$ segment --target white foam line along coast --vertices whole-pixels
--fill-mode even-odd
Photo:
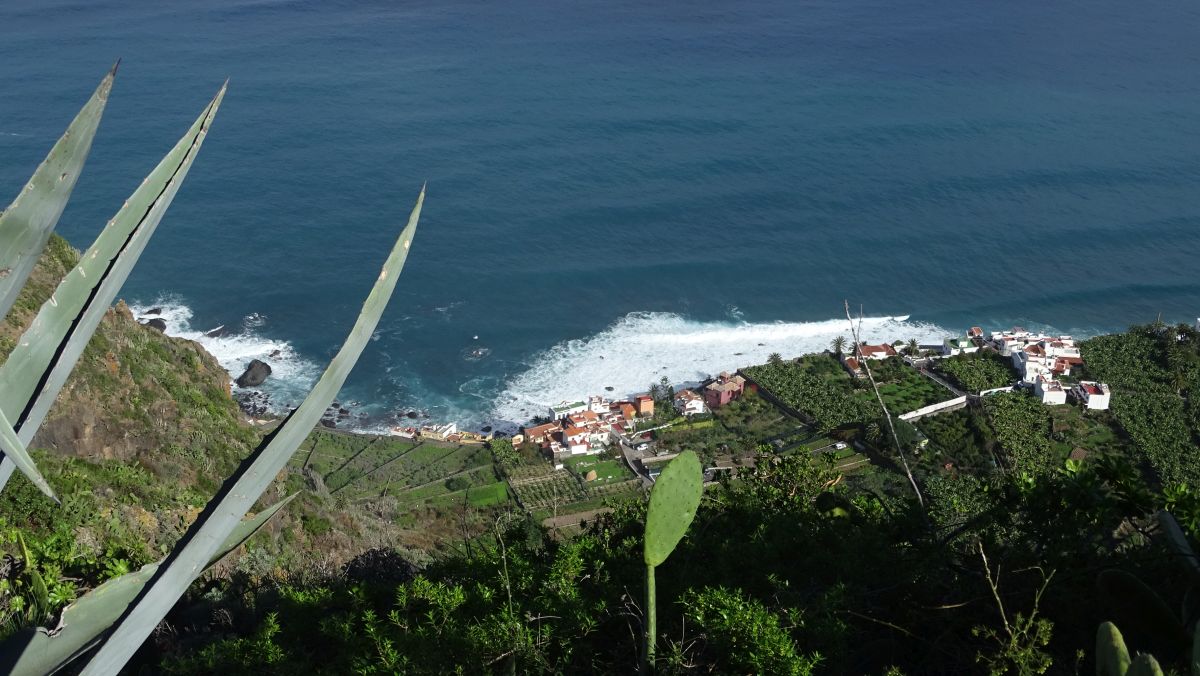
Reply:
[[[695,382],[718,372],[765,362],[772,352],[791,357],[825,350],[836,335],[850,336],[845,318],[814,322],[739,323],[694,321],[673,313],[632,313],[590,338],[562,342],[534,358],[529,368],[509,380],[493,411],[494,420],[511,424],[528,420],[531,416],[544,414],[547,406],[597,393],[621,397],[646,390],[650,383],[666,376],[673,384]],[[938,343],[953,332],[934,324],[909,321],[908,315],[895,317],[876,317],[863,319],[863,340],[869,342],[916,339],[923,344]]]
[[[273,413],[286,412],[286,407],[301,400],[320,374],[318,365],[301,357],[288,341],[264,337],[257,331],[266,325],[268,319],[256,313],[243,318],[242,326],[208,327],[196,328],[191,325],[192,310],[178,298],[164,296],[153,303],[131,303],[129,307],[135,319],[141,321],[157,318],[164,321],[167,335],[192,340],[202,345],[230,375],[231,381],[239,376],[253,359],[259,359],[271,365],[272,374],[260,389],[271,397]],[[234,392],[240,389],[233,383]],[[220,328],[224,331],[213,331]]]

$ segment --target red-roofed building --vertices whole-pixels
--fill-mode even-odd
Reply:
[[[744,390],[745,378],[740,375],[732,375],[723,371],[718,377],[704,388],[704,401],[711,410],[725,405],[741,396]]]
[[[524,433],[526,438],[533,443],[538,444],[544,444],[549,442],[557,433],[561,432],[562,427],[559,421],[555,421],[541,425],[525,428]]]
[[[1072,391],[1076,399],[1084,404],[1086,408],[1094,410],[1108,410],[1110,403],[1110,387],[1106,384],[1093,381],[1080,381]]]
[[[864,344],[856,347],[855,355],[861,359],[880,360],[899,355],[892,345],[884,343],[879,345]]]
[[[625,421],[632,421],[636,416],[637,412],[633,405],[627,402],[621,402],[619,405],[620,412]]]
[[[865,375],[858,360],[854,358],[843,355],[841,362],[846,370],[854,377],[857,378],[865,377]]]

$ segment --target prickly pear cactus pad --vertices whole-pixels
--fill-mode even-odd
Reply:
[[[703,491],[702,471],[698,457],[691,451],[685,451],[671,461],[660,475],[652,490],[646,523],[644,559],[649,566],[658,566],[670,555],[686,532],[696,513]]]

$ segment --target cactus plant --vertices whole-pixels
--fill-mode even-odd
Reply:
[[[656,636],[656,611],[655,568],[664,562],[677,546],[693,520],[703,492],[702,472],[699,460],[693,451],[685,451],[672,460],[657,479],[651,493],[645,528],[644,555],[646,574],[645,642],[642,667],[643,673],[651,671],[655,658]]]
[[[1176,654],[1190,641],[1186,628],[1164,600],[1136,576],[1122,570],[1105,570],[1098,575],[1098,586],[1115,615],[1118,622],[1127,627],[1134,626],[1140,635],[1151,642],[1154,650]]]
[[[1139,654],[1133,661],[1129,669],[1126,673],[1127,676],[1163,676],[1163,672],[1157,660],[1151,654]]]
[[[28,445],[53,403],[90,338],[138,259],[188,172],[227,89],[223,86],[189,130],[138,187],[40,309],[29,329],[24,333],[0,370],[0,409],[9,419],[22,442]],[[48,495],[54,496],[31,462],[21,470]],[[4,487],[16,463],[6,456],[0,464],[0,490]]]
[[[1099,627],[1097,632],[1095,657],[1097,676],[1124,676],[1130,667],[1131,660],[1122,636],[1118,628],[1111,622],[1104,622]]]
[[[1162,598],[1135,576],[1120,570],[1103,571],[1098,578],[1098,585],[1120,618],[1133,624],[1148,638],[1159,643],[1158,647],[1176,654],[1190,644],[1189,673],[1193,676],[1200,676],[1200,626],[1189,615],[1189,600],[1200,581],[1200,563],[1185,533],[1170,513],[1162,510],[1157,517],[1168,544],[1175,552],[1192,581],[1183,596],[1183,622],[1179,620]],[[1163,672],[1156,658],[1150,653],[1139,654],[1131,661],[1123,636],[1112,622],[1104,622],[1098,627],[1096,647],[1097,676],[1160,676]]]

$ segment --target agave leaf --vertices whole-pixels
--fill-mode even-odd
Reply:
[[[1190,664],[1189,672],[1191,676],[1200,676],[1200,623],[1197,623],[1193,630],[1192,649],[1189,660]]]
[[[53,491],[39,471],[22,442],[18,437],[2,410],[0,410],[0,449],[7,461],[20,469],[44,494],[57,501]]]
[[[17,633],[0,645],[0,672],[21,676],[39,676],[52,673],[64,667],[75,657],[93,646],[120,616],[143,588],[162,563],[147,564],[137,571],[109,580],[64,608],[56,627],[52,629],[41,627],[27,629]],[[239,522],[208,562],[206,568],[211,566],[245,542],[297,495],[293,494],[253,517]]]
[[[649,566],[658,566],[668,557],[678,544],[693,520],[703,492],[702,472],[699,460],[693,451],[685,451],[670,461],[656,481],[651,493],[646,523],[644,559]]]
[[[0,408],[10,420],[20,439],[26,444],[30,442],[98,325],[141,254],[191,166],[227,88],[223,86],[184,136],[134,192],[45,303],[0,370]],[[12,465],[6,457],[0,468],[0,490],[11,474]]]
[[[1096,651],[1095,655],[1097,676],[1124,676],[1129,668],[1131,660],[1122,636],[1117,627],[1111,622],[1104,622],[1098,628],[1096,640]]]
[[[1200,579],[1200,561],[1192,547],[1187,536],[1177,521],[1171,513],[1166,511],[1159,511],[1158,520],[1171,548],[1181,557],[1183,564],[1186,568],[1190,577],[1194,580]]]
[[[5,211],[0,212],[0,319],[5,316],[15,301],[59,219],[72,192],[89,152],[109,96],[119,61],[102,80],[96,90],[40,165],[22,191]]]
[[[245,512],[249,509],[282,469],[334,399],[370,338],[391,296],[409,250],[426,193],[423,187],[407,224],[390,254],[348,338],[319,381],[303,402],[268,436],[225,484],[167,558],[138,600],[82,672],[86,675],[113,674],[120,670],[195,579],[202,565]]]
[[[1174,654],[1190,644],[1191,638],[1175,613],[1161,597],[1136,576],[1124,570],[1103,570],[1097,577],[1099,590],[1117,621],[1128,632],[1127,644],[1139,651],[1149,650],[1153,652]]]

